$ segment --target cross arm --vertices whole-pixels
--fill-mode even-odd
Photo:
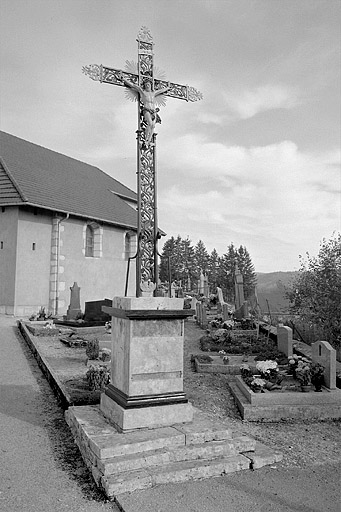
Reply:
[[[155,91],[159,89],[168,88],[168,91],[164,93],[166,96],[193,102],[203,99],[203,94],[193,87],[186,85],[182,85],[170,82],[155,79],[154,82],[154,87]]]
[[[84,66],[82,69],[83,73],[89,76],[93,80],[120,86],[125,86],[124,81],[119,77],[121,76],[126,80],[138,86],[138,75],[113,68],[111,68],[101,65],[93,64],[88,66]],[[155,79],[154,82],[154,87],[155,91],[160,89],[167,88],[168,90],[164,94],[166,96],[193,102],[203,99],[203,94],[193,87]]]
[[[127,80],[132,83],[138,86],[138,75],[126,72],[119,69],[111,68],[102,65],[92,64],[82,68],[83,73],[87,75],[93,80],[120,86],[125,86],[123,79]]]

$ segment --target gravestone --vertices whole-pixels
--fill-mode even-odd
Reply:
[[[110,315],[107,314],[102,311],[102,306],[112,306],[112,300],[108,299],[93,301],[89,301],[85,303],[84,322],[109,322],[111,319]]]
[[[279,351],[284,353],[287,357],[291,357],[293,354],[293,335],[291,327],[280,325],[277,328],[277,347]]]
[[[222,304],[222,316],[224,321],[228,320],[230,318],[229,313],[229,308],[227,303],[223,303],[225,304]]]
[[[209,292],[208,277],[207,275],[204,275],[204,279],[203,284],[204,288],[204,292],[203,292],[205,297],[207,298],[209,296]]]
[[[80,301],[80,288],[76,282],[75,281],[72,287],[70,287],[70,304],[67,310],[67,320],[75,320],[81,314]]]
[[[197,306],[198,301],[197,301],[196,297],[192,297],[191,302],[191,309],[195,310],[196,312]]]
[[[227,303],[223,300],[223,296],[222,289],[219,287],[217,287],[217,293],[219,302],[222,306]]]
[[[324,378],[326,387],[330,389],[336,389],[336,350],[326,341],[317,341],[311,345],[312,353],[311,353],[313,361],[322,364],[325,368]]]
[[[236,311],[240,309],[243,305],[245,301],[244,294],[243,281],[243,277],[239,269],[237,264],[235,267],[235,307]]]

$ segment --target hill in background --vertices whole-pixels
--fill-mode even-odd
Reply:
[[[285,297],[286,287],[290,286],[295,276],[299,272],[291,271],[286,272],[257,273],[257,291],[259,304],[263,314],[268,314],[268,303],[272,313],[280,312],[283,313],[288,311],[289,305],[289,301]]]

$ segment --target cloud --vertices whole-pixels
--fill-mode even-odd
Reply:
[[[201,238],[211,250],[215,246],[221,255],[232,240],[237,245],[241,244],[265,258],[260,245],[272,247],[273,253],[269,253],[268,260],[273,261],[274,269],[292,269],[299,254],[308,250],[312,251],[320,239],[338,229],[340,216],[340,205],[334,190],[340,186],[339,172],[335,165],[338,157],[337,152],[315,154],[303,152],[290,140],[266,146],[246,147],[204,142],[202,138],[191,135],[177,140],[178,150],[171,148],[172,154],[167,154],[168,168],[170,172],[160,177],[159,204],[160,224],[169,235],[188,234],[195,242]],[[166,161],[166,154],[161,158]]]
[[[299,99],[297,90],[288,86],[267,84],[251,90],[245,91],[240,94],[225,92],[223,95],[226,106],[238,115],[242,119],[247,119],[252,117],[261,112],[276,109],[290,109],[299,104]]]

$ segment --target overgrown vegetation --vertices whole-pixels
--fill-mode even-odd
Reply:
[[[300,269],[298,275],[294,280],[290,288],[287,292],[287,296],[291,302],[291,312],[296,315],[299,315],[301,320],[318,329],[323,335],[326,340],[332,344],[334,348],[339,348],[341,343],[341,233],[333,235],[329,240],[323,239],[321,243],[318,255],[313,257],[306,253],[306,258],[300,257]]]

